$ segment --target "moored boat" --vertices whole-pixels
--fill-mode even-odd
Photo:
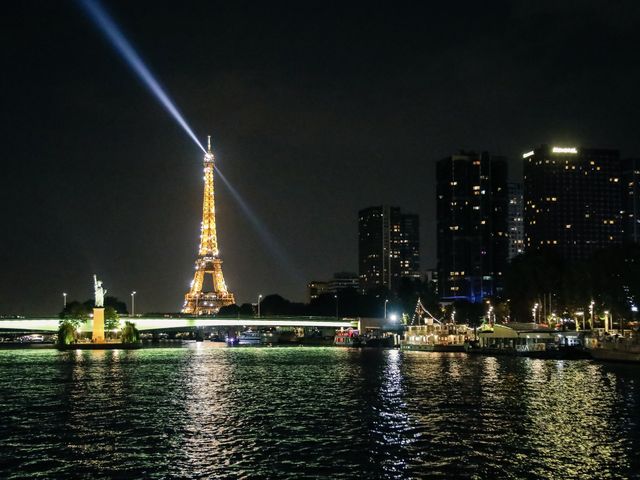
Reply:
[[[461,352],[465,351],[465,344],[468,340],[467,332],[469,328],[465,325],[457,324],[442,324],[438,322],[430,322],[424,325],[418,325],[408,326],[401,342],[401,349],[405,350],[439,352]]]
[[[253,346],[262,344],[262,333],[254,331],[247,330],[249,331],[242,332],[239,336],[238,340],[238,344],[242,346]]]
[[[480,353],[490,355],[509,355],[536,358],[561,359],[571,359],[588,358],[589,354],[584,347],[581,334],[576,331],[559,331],[540,324],[530,323],[511,323],[507,324],[484,324],[478,331],[478,347],[473,349],[473,353]]]
[[[400,344],[400,348],[404,350],[439,352],[465,352],[465,343],[469,341],[469,329],[467,325],[454,323],[453,321],[446,322],[442,319],[438,319],[429,313],[418,298],[415,312],[412,320],[412,324],[407,326]]]
[[[466,351],[464,343],[460,344],[423,344],[402,342],[401,345],[401,350],[415,351],[438,352],[464,352]]]
[[[353,347],[358,347],[362,346],[362,342],[359,335],[359,331],[354,329],[349,329],[345,330],[341,330],[336,332],[334,339],[334,346]]]
[[[248,330],[242,332],[237,336],[231,336],[227,337],[227,344],[230,346],[238,345],[239,346],[257,346],[263,344],[263,337],[262,333],[257,331]]]

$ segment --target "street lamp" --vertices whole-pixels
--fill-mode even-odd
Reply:
[[[67,302],[67,293],[63,293],[62,296],[63,294],[63,308],[66,308]]]
[[[258,318],[261,318],[261,312],[260,308],[261,298],[264,296],[261,294],[258,295],[257,308]]]
[[[136,291],[132,291],[131,294],[132,313],[131,314],[132,317],[135,317],[135,299]]]
[[[384,306],[384,318],[386,321],[387,317],[387,305],[389,301],[388,299],[385,299]]]
[[[334,297],[336,305],[336,318],[340,317],[339,316],[338,311],[338,295],[336,294],[334,294]]]
[[[594,308],[595,302],[592,300],[590,303],[589,309],[590,315],[590,329],[593,330],[594,326]]]

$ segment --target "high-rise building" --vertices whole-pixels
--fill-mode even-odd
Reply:
[[[463,152],[440,160],[437,164],[437,232],[438,288],[441,299],[448,301],[460,299],[478,302],[487,296],[499,296],[502,291],[502,278],[507,264],[509,243],[508,220],[507,160],[503,157],[493,156],[486,152],[480,154]]]
[[[524,216],[525,250],[554,249],[563,258],[569,260],[587,259],[597,249],[621,243],[623,234],[622,217],[621,161],[618,150],[543,145],[524,154]]]
[[[413,214],[403,214],[399,207],[383,206],[375,206],[364,209],[359,212],[359,268],[360,286],[365,290],[373,289],[379,287],[385,287],[393,291],[397,289],[401,278],[405,277],[414,278],[420,278],[419,217]]]
[[[516,256],[524,252],[524,241],[523,198],[523,187],[521,183],[510,182],[508,185],[508,194],[509,198],[508,213],[509,250],[508,259],[510,260]]]
[[[622,176],[621,180],[622,194],[623,221],[622,226],[624,230],[624,241],[636,243],[640,242],[640,158],[626,159],[622,161]]]
[[[400,236],[399,240],[400,262],[400,278],[421,279],[420,268],[420,245],[419,222],[419,216],[416,214],[400,214]]]

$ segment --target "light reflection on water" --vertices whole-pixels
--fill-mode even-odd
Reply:
[[[0,478],[87,476],[158,478],[553,478],[633,478],[640,466],[637,456],[640,446],[640,369],[633,366],[613,366],[587,361],[552,361],[472,356],[457,354],[323,348],[249,348],[225,349],[193,348],[126,351],[57,352],[52,350],[0,351]]]

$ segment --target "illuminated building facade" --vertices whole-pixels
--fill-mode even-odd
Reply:
[[[315,299],[324,294],[328,294],[328,282],[324,281],[313,280],[307,284],[308,296],[308,301],[310,302]]]
[[[588,258],[596,250],[622,242],[622,198],[621,162],[618,150],[544,145],[523,154],[524,168],[524,214],[525,250],[553,249],[566,260],[579,260]]]
[[[182,311],[184,313],[198,315],[209,315],[217,313],[220,308],[235,303],[234,295],[228,291],[222,272],[222,262],[220,258],[218,248],[215,215],[214,182],[214,156],[211,150],[210,136],[208,142],[208,150],[204,157],[204,183],[203,216],[201,226],[200,244],[197,258],[195,262],[195,274],[189,291],[186,295]],[[205,288],[205,280],[210,276],[212,280],[211,286]]]
[[[402,213],[399,207],[383,206],[368,207],[359,212],[359,272],[360,286],[364,291],[384,287],[392,291],[396,291],[402,278],[420,278],[419,215]]]
[[[359,275],[353,272],[336,272],[330,280],[326,281],[312,281],[307,284],[309,301],[313,300],[324,294],[336,294],[343,290],[352,289],[358,292],[359,288]]]
[[[349,289],[359,290],[359,277],[357,273],[351,272],[338,272],[333,275],[332,279],[327,282],[327,289],[328,293],[337,293],[342,290]]]
[[[622,207],[624,211],[623,218],[624,240],[628,242],[636,243],[640,242],[640,158],[626,159],[622,161],[622,177],[621,181],[622,193]]]
[[[510,260],[516,256],[524,252],[524,236],[523,187],[521,183],[510,182],[508,185],[508,198],[509,202],[508,211],[509,249],[508,259]]]
[[[502,291],[502,278],[507,265],[509,244],[508,215],[507,161],[504,157],[494,156],[486,152],[481,154],[463,152],[440,160],[436,165],[438,292],[443,301],[464,300],[478,302],[487,296],[499,296]]]

